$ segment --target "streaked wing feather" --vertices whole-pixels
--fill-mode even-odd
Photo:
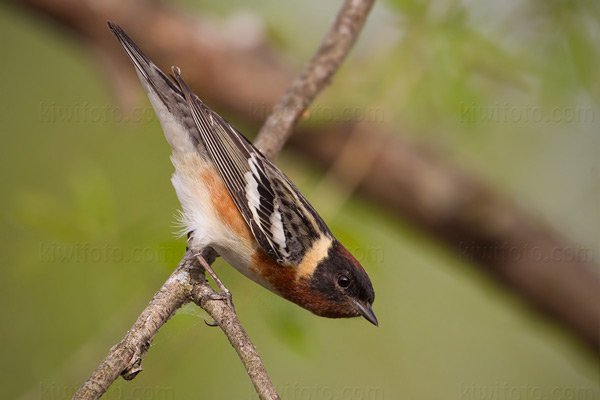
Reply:
[[[271,257],[282,263],[299,263],[312,242],[319,238],[319,232],[330,233],[325,223],[291,181],[274,165],[268,160],[238,131],[226,121],[200,101],[183,80],[177,70],[173,70],[175,78],[185,96],[197,126],[201,139],[235,203],[250,228],[258,243]]]

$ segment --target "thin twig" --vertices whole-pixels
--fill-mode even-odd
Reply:
[[[243,328],[232,306],[227,302],[215,300],[219,295],[206,281],[203,268],[191,251],[187,251],[177,268],[157,293],[121,342],[114,346],[106,357],[74,396],[73,399],[98,399],[121,374],[127,380],[132,379],[142,370],[141,362],[158,330],[168,321],[183,304],[193,301],[209,314],[226,335],[238,354],[247,371],[256,391],[261,399],[280,399],[268,375],[257,350]],[[302,112],[329,81],[353,45],[373,4],[373,0],[350,0],[345,2],[334,23],[314,56],[283,97],[276,109],[274,118],[270,118],[261,132],[257,146],[271,159],[276,156],[287,139],[292,126]],[[216,255],[211,248],[203,253],[209,264],[213,261]]]
[[[269,158],[273,158],[281,149],[291,134],[293,126],[298,119],[322,89],[329,84],[334,74],[353,46],[375,0],[346,0],[343,5],[329,31],[322,41],[316,53],[277,103],[261,129],[255,141],[255,145]]]
[[[162,325],[175,314],[182,305],[190,301],[190,295],[193,289],[193,283],[189,271],[198,265],[197,260],[189,251],[184,256],[175,270],[159,290],[146,308],[140,315],[123,340],[111,348],[109,353],[83,385],[75,394],[73,399],[98,399],[120,375],[129,380],[134,378],[141,370],[141,360],[147,351],[154,337]]]
[[[214,291],[209,285],[196,285],[192,294],[192,297],[195,303],[208,312],[217,324],[223,331],[238,354],[252,382],[257,393],[261,399],[280,399],[269,377],[256,348],[252,343],[246,332],[240,322],[234,310],[226,301],[211,301]]]

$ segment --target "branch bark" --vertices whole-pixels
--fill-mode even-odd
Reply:
[[[333,24],[321,43],[316,53],[277,103],[261,129],[254,144],[266,155],[272,155],[279,152],[292,133],[292,128],[298,119],[322,89],[328,84],[354,44],[365,22],[374,0],[346,0],[336,18]]]
[[[154,337],[162,325],[168,321],[182,305],[190,301],[190,295],[195,284],[205,285],[205,279],[197,280],[192,280],[190,270],[195,269],[199,272],[197,260],[187,251],[183,258],[175,270],[156,294],[148,306],[140,315],[132,327],[127,333],[124,339],[112,348],[106,357],[82,386],[75,394],[73,399],[98,399],[120,375],[127,380],[133,379],[141,370],[141,360],[147,351]]]
[[[222,330],[238,354],[247,371],[257,393],[261,399],[280,399],[269,377],[258,352],[242,326],[233,308],[229,303],[214,298],[219,295],[206,281],[203,269],[194,254],[187,250],[178,266],[138,318],[123,340],[112,348],[109,353],[73,397],[77,400],[98,399],[120,375],[127,380],[133,379],[142,370],[141,363],[154,337],[162,326],[171,318],[182,305],[192,301],[205,310]],[[308,106],[334,74],[354,43],[372,6],[373,0],[347,0],[342,7],[332,28],[326,35],[320,47],[305,69],[294,82],[276,109],[277,115],[269,120],[277,122],[263,131],[256,146],[269,158],[274,159],[290,135],[292,126],[303,109]],[[212,263],[217,255],[212,249],[204,249],[203,254],[208,263]],[[284,119],[279,124],[280,116],[297,115],[292,119]]]

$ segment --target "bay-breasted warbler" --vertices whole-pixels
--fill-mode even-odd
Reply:
[[[361,265],[333,235],[323,220],[291,181],[235,128],[208,107],[194,94],[181,77],[179,69],[173,68],[172,80],[149,60],[117,24],[109,22],[109,27],[118,39],[135,66],[136,71],[156,113],[172,150],[171,160],[175,168],[172,182],[183,209],[182,221],[189,236],[188,242],[191,250],[198,251],[208,247],[215,249],[227,262],[247,277],[275,293],[320,316],[335,318],[362,316],[375,325],[379,324],[372,309],[374,293],[370,279]]]

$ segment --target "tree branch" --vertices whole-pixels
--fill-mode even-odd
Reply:
[[[321,43],[316,53],[277,103],[261,129],[255,141],[256,146],[266,155],[272,156],[279,152],[292,133],[292,128],[295,123],[321,90],[329,83],[342,62],[346,58],[365,22],[375,0],[346,0],[343,5],[329,31]]]
[[[247,371],[256,391],[261,399],[280,399],[268,375],[257,350],[253,345],[235,313],[227,303],[223,301],[212,301],[211,297],[214,291],[209,285],[196,285],[192,293],[192,297],[195,303],[208,312],[214,320],[223,331],[238,354]]]
[[[154,337],[162,326],[171,318],[182,305],[192,301],[204,309],[224,332],[237,352],[249,375],[258,394],[261,399],[279,399],[276,391],[267,374],[257,350],[243,328],[235,312],[228,303],[220,300],[213,300],[220,295],[206,281],[203,269],[194,254],[188,250],[175,270],[163,285],[126,335],[124,339],[112,348],[109,353],[78,391],[72,399],[98,399],[120,375],[127,380],[131,380],[142,370],[141,363]],[[217,255],[210,249],[203,253],[203,257],[211,264]]]
[[[600,337],[597,332],[600,325],[600,281],[597,264],[592,250],[570,242],[561,234],[548,226],[461,169],[442,159],[428,148],[410,143],[399,135],[392,135],[368,124],[331,125],[321,130],[304,131],[292,136],[289,145],[315,163],[329,169],[335,160],[335,166],[332,170],[336,183],[345,186],[356,185],[356,170],[365,167],[355,165],[371,159],[368,169],[356,187],[356,191],[398,216],[408,219],[453,249],[457,257],[480,266],[501,284],[507,285],[532,304],[565,324],[587,342],[596,351],[600,351]],[[340,148],[349,145],[349,156],[339,159]]]
[[[191,279],[190,270],[198,267],[197,260],[187,251],[176,269],[155,295],[150,303],[138,318],[123,340],[111,348],[109,353],[74,396],[73,399],[98,399],[120,375],[129,380],[134,378],[141,370],[141,360],[147,351],[154,337],[162,325],[168,321],[182,305],[190,301],[190,296],[192,292],[194,283],[205,285],[205,278],[195,282]]]
[[[142,370],[141,363],[154,337],[162,326],[171,318],[182,305],[192,301],[205,310],[223,331],[238,354],[247,371],[256,391],[261,399],[280,399],[269,377],[258,352],[243,328],[233,308],[229,303],[214,298],[219,295],[206,281],[203,269],[194,254],[188,250],[175,270],[136,321],[123,340],[114,347],[72,398],[78,400],[99,398],[121,374],[125,380],[131,380]],[[300,114],[310,103],[331,78],[355,42],[374,0],[347,0],[315,55],[286,93],[277,107],[275,117],[269,119],[271,125],[261,131],[259,147],[267,157],[273,159],[279,152],[291,132],[292,126]],[[203,254],[209,264],[214,261],[216,254],[213,249],[204,249]]]

